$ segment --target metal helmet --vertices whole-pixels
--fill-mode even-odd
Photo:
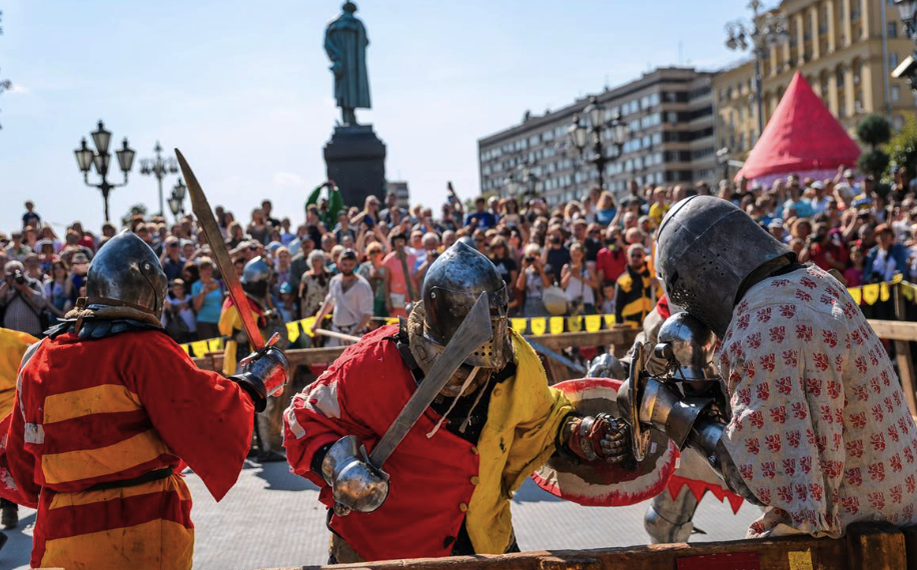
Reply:
[[[272,270],[260,255],[248,261],[244,266],[241,280],[242,288],[248,294],[260,300],[266,298],[272,274]]]
[[[658,275],[670,302],[676,304],[708,326],[722,339],[728,327],[741,286],[747,277],[760,267],[781,257],[795,260],[795,254],[752,220],[747,214],[729,201],[710,196],[694,196],[678,202],[666,215],[657,232],[656,266]]]
[[[478,349],[464,362],[469,365],[501,370],[507,361],[509,351],[507,322],[508,296],[506,284],[491,261],[477,250],[463,242],[459,241],[449,248],[432,263],[424,278],[422,293],[425,317],[424,335],[435,347],[444,347],[451,339],[482,292],[488,293],[493,334],[493,338]]]
[[[657,344],[655,348],[656,355],[664,358],[676,366],[673,379],[678,381],[693,382],[704,382],[718,377],[718,372],[713,362],[717,339],[712,330],[702,323],[688,312],[679,312],[672,315],[664,322],[659,331]]]
[[[605,353],[597,356],[591,361],[586,376],[590,378],[609,378],[622,380],[626,379],[626,371],[622,363],[611,353]]]
[[[168,280],[161,266],[160,260],[151,248],[135,234],[126,229],[106,242],[99,250],[90,265],[87,277],[87,305],[98,304],[132,307],[160,317],[168,285]]]

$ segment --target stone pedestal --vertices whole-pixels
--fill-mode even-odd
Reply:
[[[383,200],[385,192],[385,164],[386,148],[383,142],[374,133],[371,125],[349,125],[347,126],[336,126],[330,141],[324,146],[324,155],[328,179],[333,180],[339,187],[345,204],[363,209],[366,196],[373,195]]]

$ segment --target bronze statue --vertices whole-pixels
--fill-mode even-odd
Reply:
[[[366,48],[369,42],[363,23],[353,15],[357,8],[355,4],[349,1],[342,6],[343,13],[328,25],[325,32],[324,47],[332,64],[330,68],[334,75],[334,94],[337,106],[342,109],[342,121],[344,125],[356,125],[355,108],[371,108],[368,76],[366,64]]]

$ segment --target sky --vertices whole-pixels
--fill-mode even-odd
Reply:
[[[275,214],[301,224],[306,195],[326,178],[322,152],[339,114],[332,97],[332,78],[322,46],[325,25],[340,13],[341,0],[219,0],[132,2],[108,0],[0,0],[3,33],[0,37],[0,79],[12,79],[14,88],[0,96],[0,232],[20,227],[24,200],[33,199],[37,211],[59,231],[75,220],[97,231],[103,219],[101,192],[84,184],[72,152],[102,118],[113,135],[113,148],[126,136],[138,155],[127,186],[111,191],[111,216],[117,220],[135,203],[157,211],[157,180],[139,173],[140,159],[151,157],[157,140],[167,149],[181,149],[213,205],[222,204],[246,222],[263,197],[273,200]],[[519,123],[526,109],[538,113],[564,106],[578,97],[632,80],[654,67],[680,64],[715,70],[741,57],[723,47],[725,21],[748,15],[743,2],[722,0],[660,0],[650,3],[616,0],[355,0],[370,40],[367,57],[373,109],[357,111],[358,122],[371,125],[387,147],[386,176],[409,183],[412,201],[438,208],[446,196],[446,182],[451,180],[462,199],[478,194],[477,139]],[[177,179],[174,175],[164,180],[166,198]],[[118,168],[108,181],[123,182]]]

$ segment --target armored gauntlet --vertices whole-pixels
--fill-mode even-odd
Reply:
[[[251,354],[242,361],[241,373],[230,377],[250,394],[256,409],[259,413],[265,409],[267,398],[276,394],[281,391],[290,375],[290,365],[282,350],[269,346],[259,351]]]
[[[321,475],[331,487],[335,501],[334,512],[339,516],[346,516],[353,510],[364,512],[373,512],[383,504],[389,492],[389,480],[388,475],[370,464],[364,448],[356,436],[350,435],[342,438],[329,448],[321,464]]]

